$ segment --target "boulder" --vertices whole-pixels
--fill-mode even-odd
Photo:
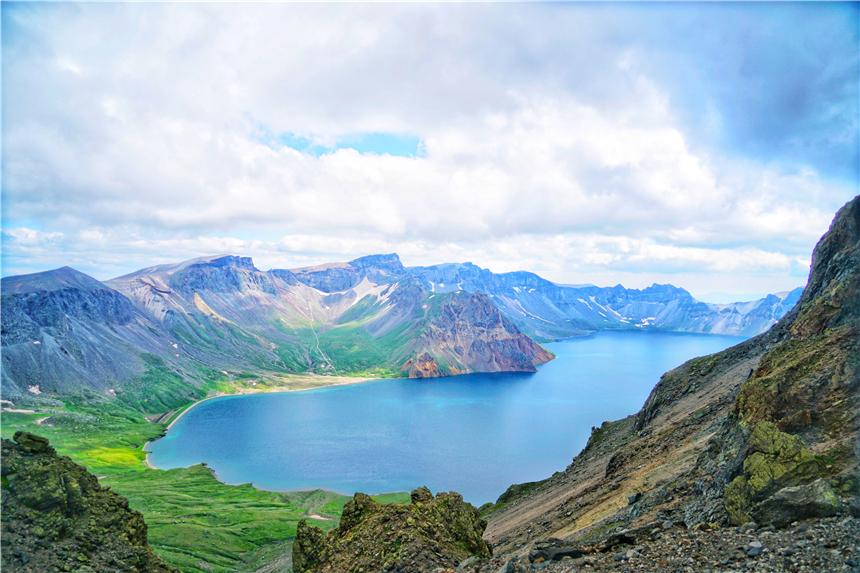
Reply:
[[[778,527],[783,527],[795,521],[809,518],[824,517],[835,515],[839,508],[839,499],[828,482],[824,478],[820,478],[811,483],[803,485],[782,488],[756,506],[753,511],[756,522],[764,524],[771,524]]]
[[[534,548],[529,554],[529,561],[533,563],[539,563],[547,561],[560,561],[566,557],[575,558],[582,557],[588,553],[581,547],[567,543],[557,539],[551,539],[536,543]]]
[[[412,491],[410,495],[411,503],[422,503],[431,502],[433,499],[433,494],[426,486],[422,486]]]
[[[16,431],[13,437],[13,440],[24,449],[32,453],[53,452],[53,449],[50,445],[48,439],[25,431]]]

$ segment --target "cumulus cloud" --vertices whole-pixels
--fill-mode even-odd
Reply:
[[[4,274],[70,264],[103,278],[159,262],[218,252],[252,254],[261,266],[287,267],[395,250],[413,265],[467,259],[497,270],[531,269],[561,282],[626,282],[635,286],[666,279],[701,291],[717,281],[738,294],[786,289],[802,282],[810,250],[838,206],[857,191],[851,152],[858,138],[845,130],[845,120],[857,126],[856,86],[844,72],[857,69],[855,9],[732,8],[545,6],[221,6],[165,5],[4,6],[4,228]],[[421,153],[412,157],[363,152],[334,144],[370,132],[419,138]],[[790,85],[797,65],[770,48],[774,42],[791,54],[805,41],[809,102],[786,107],[780,87]],[[769,101],[783,125],[751,134],[748,125]],[[808,136],[818,142],[813,153],[775,141],[793,127],[790,138]],[[332,150],[314,154],[289,146],[288,133]],[[765,11],[785,24],[785,29],[749,27]],[[800,18],[813,30],[836,29],[826,39],[789,27]],[[813,66],[822,53],[838,63],[822,71]],[[688,26],[711,24],[704,34],[691,34]],[[824,101],[832,112],[825,116],[811,109]],[[737,146],[738,135],[762,141]],[[755,71],[757,78],[737,73],[740,66]],[[692,73],[685,83],[669,71]],[[777,92],[761,83],[777,77]],[[747,43],[742,51],[724,36]]]

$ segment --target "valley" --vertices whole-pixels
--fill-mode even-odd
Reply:
[[[228,485],[218,480],[210,468],[200,464],[166,471],[151,468],[146,462],[145,444],[162,436],[171,422],[194,402],[177,408],[172,416],[156,422],[148,420],[137,410],[114,401],[67,398],[40,404],[33,413],[0,412],[3,438],[9,439],[16,431],[29,431],[49,439],[52,446],[95,474],[100,483],[127,498],[131,507],[142,512],[149,528],[149,542],[166,562],[185,571],[256,571],[262,565],[288,557],[299,519],[310,518],[322,528],[331,528],[349,497],[321,490],[290,493],[264,491],[248,485]],[[407,493],[377,496],[382,502],[401,502],[408,498]],[[299,376],[294,388],[306,387],[311,381]]]

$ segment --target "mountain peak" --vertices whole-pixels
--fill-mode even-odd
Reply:
[[[860,314],[860,297],[856,296],[860,288],[860,205],[860,194],[838,211],[828,231],[820,240],[814,249],[808,283],[793,311],[782,320],[783,324],[791,324],[792,333],[804,335],[820,332],[826,328],[855,322]]]
[[[363,269],[368,268],[377,268],[392,271],[402,272],[404,268],[400,259],[396,253],[391,253],[387,254],[377,254],[369,255],[357,258],[349,262],[350,266]]]
[[[82,290],[92,290],[109,288],[96,279],[69,266],[65,266],[52,270],[2,278],[2,294],[22,294],[40,291],[52,291],[67,288],[74,288]]]
[[[827,290],[833,282],[839,280],[846,272],[857,268],[860,246],[860,194],[840,208],[833,220],[829,229],[819,241],[813,252],[809,280],[802,298],[801,303],[807,302]]]
[[[216,255],[199,257],[184,261],[175,265],[176,270],[187,268],[193,266],[227,267],[238,268],[249,270],[257,270],[251,257],[228,254],[220,254]]]

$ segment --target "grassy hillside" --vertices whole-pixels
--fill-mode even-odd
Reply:
[[[2,435],[9,438],[16,430],[26,430],[47,437],[60,454],[67,455],[97,475],[101,482],[129,499],[130,506],[142,512],[149,527],[149,542],[167,562],[188,572],[221,571],[253,571],[262,564],[275,560],[286,566],[298,521],[312,514],[325,518],[312,520],[317,526],[327,529],[335,526],[347,497],[330,492],[275,493],[258,490],[249,485],[230,486],[217,481],[211,470],[201,465],[167,471],[152,469],[145,465],[144,443],[162,435],[166,425],[149,421],[139,411],[118,401],[90,401],[83,399],[71,399],[42,407],[32,413],[2,412]],[[408,494],[380,495],[380,502],[408,502]]]

